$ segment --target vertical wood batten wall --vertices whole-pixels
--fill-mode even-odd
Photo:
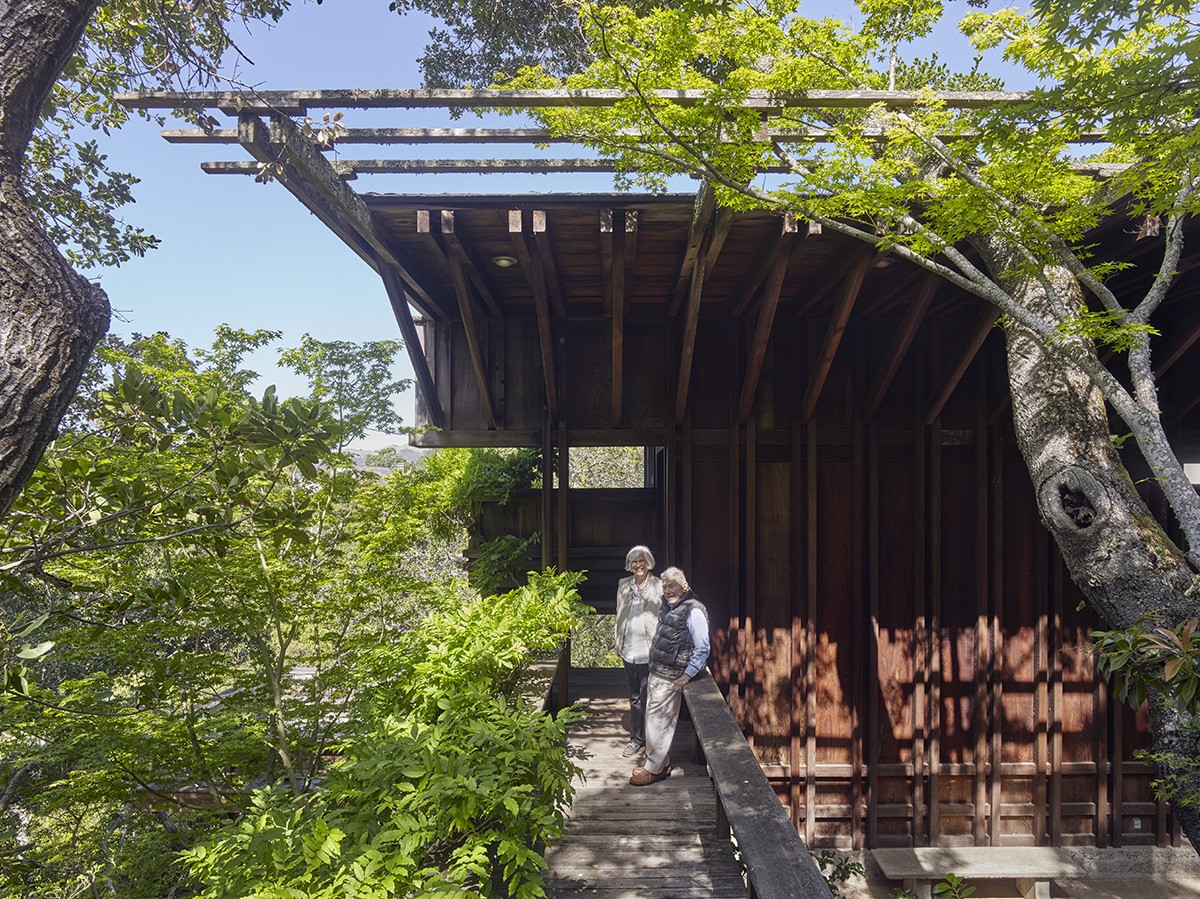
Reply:
[[[795,420],[807,369],[826,327],[823,321],[792,322],[772,339],[752,417],[740,428],[731,409],[742,376],[735,355],[719,349],[729,326],[701,323],[689,426],[680,433],[688,469],[687,542],[679,550],[718,630],[713,668],[755,751],[801,833],[813,846],[994,845],[1110,845],[1178,843],[1177,828],[1149,788],[1150,770],[1132,757],[1149,743],[1144,719],[1110,703],[1091,662],[1089,633],[1098,624],[1072,583],[1037,515],[1032,490],[1006,415],[990,416],[1006,391],[1000,331],[994,332],[936,420],[925,426],[926,404],[959,354],[963,323],[951,320],[926,324],[874,421],[861,420],[862,399],[890,337],[888,324],[852,322],[811,423]]]
[[[623,426],[669,434],[659,493],[621,503],[573,490],[543,511],[570,528],[552,527],[556,560],[588,568],[606,552],[615,559],[648,532],[662,564],[681,564],[709,608],[714,631],[713,673],[800,833],[813,846],[1170,844],[1178,841],[1176,826],[1150,789],[1151,772],[1133,754],[1150,743],[1144,718],[1113,702],[1096,676],[1088,646],[1096,621],[1071,583],[1034,506],[1032,488],[1003,407],[1006,388],[1001,333],[994,330],[936,419],[925,425],[930,399],[941,391],[976,317],[968,311],[925,319],[874,418],[864,420],[864,400],[895,332],[896,321],[851,319],[810,421],[799,416],[809,373],[828,329],[823,319],[778,317],[750,417],[740,425],[737,410],[754,322],[701,317],[684,424],[674,427],[676,321],[632,315],[626,322]],[[482,342],[502,429],[529,429],[555,453],[568,437],[543,417],[535,323],[516,319]],[[567,429],[610,428],[609,333],[602,320],[561,322],[560,367]],[[425,344],[451,428],[478,433],[486,426],[460,324],[436,323]],[[627,531],[653,508],[664,520]],[[611,604],[606,574],[597,583]]]

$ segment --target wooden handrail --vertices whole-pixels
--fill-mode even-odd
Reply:
[[[772,788],[734,719],[718,687],[709,675],[687,683],[684,694],[701,750],[709,768],[716,792],[719,824],[728,826],[736,840],[747,874],[749,899],[831,899],[832,893]]]

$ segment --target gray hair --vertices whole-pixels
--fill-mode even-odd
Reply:
[[[643,558],[647,561],[648,568],[652,570],[655,566],[655,560],[652,552],[646,545],[636,545],[629,550],[626,556],[625,565],[625,570],[632,571],[631,564],[639,558]]]
[[[671,580],[676,582],[682,586],[685,591],[690,588],[685,574],[680,568],[672,566],[665,569],[660,575],[660,579],[665,580]]]

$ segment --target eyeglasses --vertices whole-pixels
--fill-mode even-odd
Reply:
[[[664,592],[670,589],[683,591],[683,586],[675,581],[665,580],[662,583],[662,588]]]

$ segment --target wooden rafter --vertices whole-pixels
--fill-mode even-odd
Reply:
[[[865,400],[863,417],[864,423],[872,422],[879,409],[931,303],[933,297],[943,280],[935,273],[925,273],[916,294],[906,311]]]
[[[485,273],[485,269],[469,246],[463,243],[457,231],[455,223],[455,213],[451,210],[442,210],[440,217],[442,238],[444,242],[447,255],[461,265],[487,307],[492,318],[503,318],[503,311],[495,290]]]
[[[475,315],[475,304],[472,297],[463,260],[444,250],[431,232],[431,219],[428,211],[422,210],[417,213],[416,225],[418,233],[423,235],[432,252],[441,254],[439,259],[448,269],[454,289],[473,371],[476,379],[487,427],[493,431],[497,426],[495,409]],[[441,217],[443,230],[447,225],[446,217],[449,216],[450,228],[453,229],[453,212],[443,212]]]
[[[252,165],[280,166],[283,186],[370,265],[377,270],[382,263],[390,266],[405,284],[415,303],[424,314],[436,318],[441,317],[431,296],[416,277],[398,260],[392,249],[379,234],[370,210],[356,193],[344,184],[312,142],[305,138],[290,120],[281,116],[272,116],[269,132],[262,120],[252,115],[244,114],[239,117],[239,142],[258,161]]]
[[[970,336],[957,361],[949,373],[942,387],[928,406],[924,421],[925,425],[932,425],[940,416],[946,404],[977,354],[1000,316],[999,308],[988,304],[979,313],[971,330]]]
[[[557,263],[549,236],[546,210],[531,210],[534,242],[543,265],[549,298],[557,315],[566,317],[565,297],[558,271]]]
[[[759,310],[759,314],[740,397],[738,419],[743,424],[748,421],[752,407],[781,291],[791,254],[782,254],[775,260],[767,277]]]
[[[894,299],[907,293],[927,274],[926,270],[913,266],[906,276],[895,278],[890,286],[873,290],[869,301],[860,306],[860,314],[869,317],[879,310],[891,304]]]
[[[683,334],[681,346],[676,398],[676,425],[683,425],[686,412],[702,294],[704,281],[704,266],[700,261],[707,255],[707,238],[700,248],[700,252],[694,265],[695,271],[690,284],[687,307],[685,312]]]
[[[841,284],[859,262],[859,254],[852,252],[830,258],[812,278],[813,288],[791,314],[796,320],[804,317]]]
[[[773,269],[780,256],[790,256],[797,250],[797,240],[802,241],[801,246],[807,245],[808,237],[821,234],[821,225],[809,222],[803,235],[798,237],[800,228],[796,220],[790,213],[782,217],[780,234],[773,244],[769,244],[750,267],[750,275],[732,300],[730,316],[734,319],[740,317],[757,294],[767,276]]]
[[[445,428],[447,424],[446,417],[437,395],[436,387],[409,308],[410,300],[398,275],[388,265],[380,265],[379,272],[404,341],[406,352],[413,367],[418,386],[428,414],[430,424],[437,428]]]
[[[696,280],[696,275],[703,281],[704,265],[697,266],[697,259],[700,254],[701,247],[704,242],[716,209],[715,195],[708,182],[703,182],[696,196],[688,237],[684,253],[670,298],[668,314],[673,317],[677,314],[689,279]]]
[[[509,233],[514,250],[527,278],[533,295],[537,322],[548,413],[552,422],[558,422],[558,396],[554,347],[545,279],[545,271],[524,230],[522,210],[510,210],[508,220]]]
[[[733,209],[721,208],[717,210],[713,227],[713,231],[708,250],[704,258],[704,277],[708,279],[715,267],[721,251],[731,229],[734,219]]]
[[[809,377],[799,415],[801,423],[805,425],[810,423],[839,346],[851,313],[858,296],[867,271],[877,254],[868,248],[853,257],[852,264],[843,281],[842,291],[834,309],[833,316],[828,324],[822,345]]]

